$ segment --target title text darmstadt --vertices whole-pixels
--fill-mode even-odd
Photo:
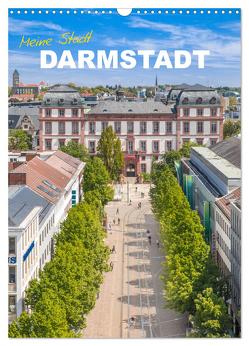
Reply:
[[[65,68],[78,69],[116,69],[120,68],[127,69],[132,69],[136,67],[138,58],[142,61],[142,68],[147,69],[151,68],[158,69],[162,67],[169,69],[185,69],[191,67],[193,58],[195,57],[195,63],[197,68],[201,69],[205,68],[205,57],[211,54],[209,50],[195,50],[191,51],[185,50],[176,50],[172,51],[164,50],[157,52],[154,50],[125,50],[121,51],[115,50],[98,50],[95,52],[91,50],[78,50],[77,57],[76,60],[70,50],[63,50],[60,56],[53,50],[40,50],[40,67],[43,69],[49,69],[56,68],[60,69]]]

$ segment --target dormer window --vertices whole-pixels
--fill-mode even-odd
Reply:
[[[212,97],[209,102],[211,103],[209,104],[215,104],[216,102],[216,97]]]
[[[59,101],[60,104],[63,104],[64,103],[64,99],[62,98],[60,98]]]
[[[72,102],[73,104],[77,104],[78,102],[78,101],[75,97]]]
[[[129,108],[128,112],[132,112],[134,110],[130,109]]]
[[[155,109],[152,111],[157,112],[158,112],[158,109]]]
[[[45,104],[50,104],[51,103],[51,99],[49,98],[47,98],[45,102],[47,103]]]
[[[107,112],[107,109],[103,109],[103,112]]]
[[[189,99],[186,97],[185,97],[182,102],[184,104],[188,104],[189,103]]]
[[[201,104],[203,100],[202,99],[201,97],[200,97],[196,99],[196,104]]]

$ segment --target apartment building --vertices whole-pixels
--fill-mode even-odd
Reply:
[[[29,281],[39,276],[39,270],[51,259],[53,227],[54,225],[54,205],[34,192],[28,187],[24,185],[9,186],[9,216],[8,223],[9,245],[8,261],[9,281],[8,287],[9,295],[9,322],[19,316],[23,310],[24,306],[23,301],[25,295],[25,291],[28,286]]]
[[[9,256],[8,260],[9,266],[9,321],[20,315],[24,308],[23,303],[24,293],[31,279],[38,277],[39,272],[50,259],[53,253],[53,235],[59,231],[61,223],[66,217],[69,209],[80,201],[82,192],[81,184],[84,164],[79,160],[59,151],[41,158],[37,156],[32,157],[26,156],[31,160],[23,162],[22,161],[25,156],[20,156],[21,161],[10,162],[11,168],[9,174]]]

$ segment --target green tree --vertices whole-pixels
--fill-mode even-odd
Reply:
[[[98,157],[94,157],[87,162],[84,169],[83,186],[83,192],[94,191],[98,191],[100,199],[103,205],[107,204],[111,200],[113,199],[114,193],[113,189],[110,185],[110,177],[108,172],[102,160]]]
[[[230,98],[229,96],[229,107],[233,108],[234,107],[237,105],[237,98],[235,96],[231,96]]]
[[[28,133],[21,129],[13,129],[9,131],[9,140],[8,142],[9,150],[28,150],[32,148],[32,140],[31,136],[27,134]]]
[[[202,291],[206,289],[212,289],[214,294],[224,303],[223,297],[227,297],[227,282],[221,277],[215,265],[212,261],[210,251],[210,246],[205,241],[203,235],[204,229],[201,223],[200,218],[196,211],[191,210],[190,205],[176,179],[172,172],[171,167],[163,161],[153,167],[152,175],[153,183],[150,193],[153,211],[160,223],[160,233],[161,243],[166,255],[166,259],[163,265],[163,273],[161,277],[163,281],[165,290],[165,302],[167,306],[181,312],[188,312],[195,316],[196,312],[195,300]],[[226,313],[224,313],[224,318],[227,318]]]
[[[121,142],[113,130],[112,126],[108,126],[102,133],[97,147],[98,155],[103,161],[109,173],[112,180],[118,180],[124,164],[124,160],[121,146]]]
[[[74,157],[79,159],[84,162],[85,162],[88,160],[89,156],[88,152],[86,148],[83,144],[77,143],[73,141],[69,141],[68,143],[60,148],[60,150]]]
[[[241,131],[241,123],[238,119],[238,121],[233,121],[229,119],[224,122],[223,131],[223,138],[226,139],[234,136],[239,134]]]
[[[225,304],[223,298],[219,297],[214,293],[212,288],[206,288],[202,293],[198,294],[194,302],[195,304],[196,312],[193,318],[194,329],[193,336],[198,337],[224,337],[228,336],[229,330],[231,327],[231,321],[227,313],[227,308]]]

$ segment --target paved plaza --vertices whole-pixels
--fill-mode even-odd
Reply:
[[[149,184],[134,184],[130,183],[116,188],[116,201],[110,202],[106,208],[108,223],[112,225],[108,233],[106,242],[111,249],[114,245],[116,251],[110,255],[110,260],[113,264],[113,270],[105,274],[99,297],[94,308],[87,318],[87,327],[83,332],[83,338],[152,338],[175,337],[184,337],[186,329],[186,316],[180,314],[165,307],[164,302],[162,284],[160,277],[162,269],[161,263],[164,259],[164,255],[157,243],[159,239],[159,226],[152,214],[149,196]],[[151,246],[149,242],[148,235],[151,235]],[[142,208],[137,208],[140,201]],[[121,220],[118,226],[118,219]]]

